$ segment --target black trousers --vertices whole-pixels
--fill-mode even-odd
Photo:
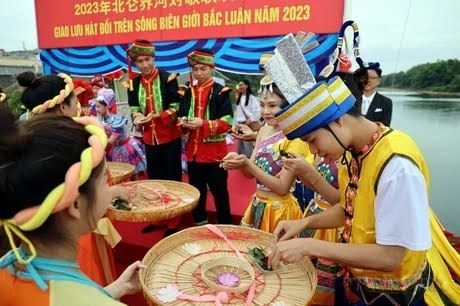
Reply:
[[[200,193],[199,203],[192,213],[195,224],[200,225],[207,223],[208,219],[206,210],[207,190],[208,192],[207,186],[209,186],[210,191],[213,196],[217,214],[217,224],[232,224],[232,219],[230,210],[229,195],[227,185],[228,172],[219,166],[219,163],[209,163],[189,162],[188,165],[189,183],[198,189]]]
[[[147,172],[150,179],[182,181],[181,149],[181,139],[179,138],[170,142],[154,146],[145,144],[147,165]]]

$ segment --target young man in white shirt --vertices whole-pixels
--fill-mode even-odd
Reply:
[[[334,78],[327,83],[327,91],[322,84],[312,93],[312,97],[324,96],[325,100],[315,110],[314,99],[306,97],[288,106],[298,110],[293,117],[280,118],[279,123],[289,140],[292,134],[308,142],[311,153],[333,160],[342,160],[344,165],[339,171],[339,186],[342,201],[323,212],[297,221],[281,221],[274,232],[275,245],[269,259],[269,265],[275,269],[280,262],[288,263],[296,262],[305,257],[318,257],[341,264],[346,270],[344,282],[348,291],[347,298],[350,303],[362,302],[368,304],[375,300],[376,305],[390,305],[394,300],[397,305],[423,305],[425,291],[433,281],[433,272],[426,255],[431,246],[428,192],[429,176],[427,164],[415,142],[406,134],[393,130],[382,124],[373,122],[363,117],[358,109],[353,107],[356,100],[340,78]],[[338,228],[344,226],[339,243],[306,238],[293,238],[304,229]],[[291,170],[297,175],[303,174],[302,166]],[[289,130],[289,126],[296,126],[295,130]],[[282,121],[291,123],[286,126]]]

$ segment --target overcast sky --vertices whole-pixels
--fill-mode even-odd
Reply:
[[[460,58],[460,18],[456,17],[460,11],[460,0],[347,0],[351,2],[349,16],[358,23],[361,35],[361,56],[366,61],[379,61],[385,73],[405,70],[417,64],[435,61],[439,59]],[[0,47],[9,51],[22,49],[24,44],[27,49],[32,49],[37,47],[34,0],[2,0],[2,7],[9,9],[1,11],[0,22],[1,36]],[[407,17],[407,25],[404,32],[404,26]]]

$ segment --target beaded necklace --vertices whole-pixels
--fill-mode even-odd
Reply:
[[[388,128],[378,122],[378,129],[372,136],[370,143],[366,144],[359,152],[353,155],[349,166],[348,167],[349,176],[350,180],[346,189],[345,196],[345,207],[344,211],[345,215],[345,224],[340,238],[340,242],[344,243],[348,243],[350,239],[351,235],[352,227],[352,222],[354,211],[354,202],[356,197],[360,175],[361,169],[361,161],[363,157],[373,149],[382,136],[388,129]]]

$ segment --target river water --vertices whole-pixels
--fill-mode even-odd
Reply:
[[[391,127],[406,132],[415,140],[421,149],[429,165],[431,176],[431,205],[447,230],[460,234],[460,203],[457,191],[460,191],[459,177],[460,171],[460,98],[425,98],[406,92],[380,91],[393,100],[393,116]]]

